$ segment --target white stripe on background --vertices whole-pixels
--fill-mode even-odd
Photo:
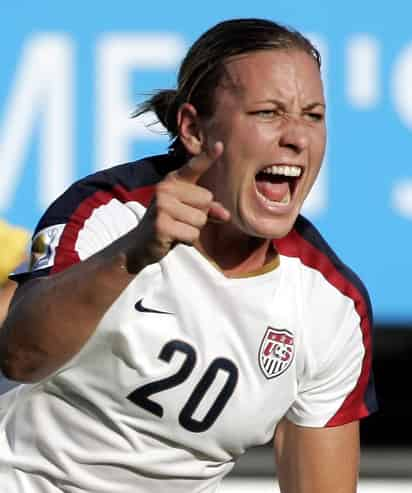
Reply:
[[[216,493],[280,493],[280,492],[277,482],[265,479],[236,478],[234,479],[226,479],[218,489]],[[358,488],[358,493],[412,493],[412,480],[365,480],[360,481]]]

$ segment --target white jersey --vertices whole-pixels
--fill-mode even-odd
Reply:
[[[178,245],[161,261],[144,269],[109,309],[86,344],[72,360],[49,377],[33,385],[24,385],[4,396],[0,402],[0,485],[4,493],[106,493],[213,492],[246,449],[270,441],[280,419],[285,416],[297,425],[313,427],[337,426],[368,415],[374,408],[374,395],[370,380],[370,309],[364,289],[357,278],[340,262],[312,226],[300,216],[292,233],[276,244],[279,255],[269,267],[248,277],[228,278],[193,247]],[[75,185],[47,211],[34,236],[32,274],[56,272],[95,253],[135,226],[143,215],[151,196],[151,185],[161,177],[157,158],[104,171]]]

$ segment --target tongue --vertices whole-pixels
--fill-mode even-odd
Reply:
[[[256,181],[256,187],[259,192],[269,200],[279,202],[281,202],[289,190],[289,182],[276,183],[272,183],[268,181]]]

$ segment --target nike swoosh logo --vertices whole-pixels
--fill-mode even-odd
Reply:
[[[143,298],[139,300],[138,300],[136,304],[135,305],[135,309],[140,312],[145,312],[163,314],[168,314],[173,315],[173,313],[164,311],[162,311],[150,308],[144,307],[142,301],[143,303]]]

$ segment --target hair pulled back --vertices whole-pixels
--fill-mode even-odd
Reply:
[[[215,91],[224,74],[224,66],[227,59],[233,56],[255,51],[272,49],[301,50],[311,55],[320,67],[321,61],[319,52],[309,40],[297,31],[266,19],[245,18],[224,21],[214,26],[198,38],[190,48],[182,62],[179,70],[176,89],[161,90],[138,106],[133,116],[137,116],[150,111],[154,112],[157,118],[167,130],[172,141],[169,147],[170,151],[180,156],[187,154],[178,137],[177,114],[179,107],[185,102],[190,102],[196,109],[199,115],[205,117],[212,116],[215,105],[214,97]]]

